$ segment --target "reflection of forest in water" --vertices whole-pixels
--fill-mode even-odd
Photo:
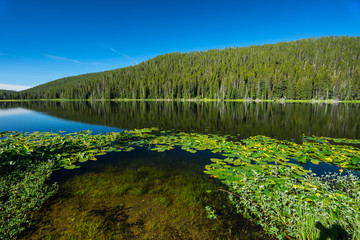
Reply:
[[[91,102],[67,101],[62,102],[52,101],[41,101],[37,102],[0,102],[0,109],[20,107],[45,113],[62,119],[129,129],[149,127],[159,127],[163,129],[174,129],[184,131],[193,131],[203,133],[212,133],[236,135],[243,137],[258,135],[264,135],[283,139],[300,138],[302,134],[322,136],[354,138],[360,138],[360,104],[322,104],[300,103],[287,103],[283,104],[267,102],[254,103],[238,102],[178,102],[174,101],[164,102],[127,101],[115,102],[103,102],[99,101]]]

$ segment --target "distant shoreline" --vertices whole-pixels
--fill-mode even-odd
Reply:
[[[313,99],[309,100],[294,100],[290,99],[286,100],[282,99],[268,99],[264,100],[260,99],[206,99],[199,99],[196,98],[192,99],[18,99],[0,100],[0,102],[22,102],[45,101],[85,101],[89,102],[94,101],[104,101],[108,102],[109,101],[118,102],[133,101],[156,102],[167,102],[165,101],[172,102],[249,102],[247,103],[253,102],[257,103],[261,102],[286,103],[323,103],[327,104],[350,103],[360,103],[360,100],[335,100],[331,99],[327,100],[317,100]]]

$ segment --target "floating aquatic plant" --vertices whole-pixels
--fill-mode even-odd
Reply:
[[[359,180],[354,175],[333,176],[331,181],[328,177],[314,176],[310,170],[306,170],[300,165],[309,162],[316,164],[323,162],[337,165],[346,170],[360,170],[360,151],[358,147],[359,140],[329,138],[321,137],[303,137],[303,142],[284,141],[262,136],[254,136],[237,142],[228,140],[226,136],[210,135],[191,133],[160,131],[155,128],[112,133],[93,135],[88,132],[81,132],[69,134],[43,133],[39,132],[30,133],[22,133],[10,132],[0,134],[0,176],[5,185],[12,186],[12,182],[7,178],[8,172],[29,172],[29,164],[41,165],[43,163],[52,163],[52,169],[63,167],[67,169],[77,168],[76,162],[84,162],[88,160],[96,160],[96,156],[113,151],[131,151],[136,147],[147,147],[151,150],[161,152],[170,150],[177,146],[186,151],[193,153],[203,150],[208,150],[220,157],[210,159],[213,163],[205,166],[205,173],[220,180],[229,187],[227,191],[232,202],[238,207],[239,211],[263,226],[265,230],[281,239],[286,236],[307,239],[312,239],[320,232],[314,223],[319,220],[326,229],[337,224],[354,238],[359,236],[359,196],[354,193],[360,191]],[[21,224],[13,227],[11,236],[15,236],[22,228]],[[4,229],[9,226],[1,226],[1,234],[6,234]],[[17,179],[24,179],[23,175],[19,174]],[[295,160],[299,164],[291,163]],[[307,218],[311,214],[312,218]]]

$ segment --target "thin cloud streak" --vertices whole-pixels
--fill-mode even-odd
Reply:
[[[125,55],[121,53],[120,52],[113,48],[110,48],[110,50],[120,55]]]
[[[134,62],[136,65],[138,61],[134,58],[132,57],[130,57],[130,56],[118,51],[115,49],[110,47],[109,49],[113,52],[114,52],[122,56],[127,58],[132,61],[134,61]]]
[[[33,87],[29,86],[17,85],[1,84],[0,82],[0,89],[7,90],[20,91],[25,90]]]
[[[57,60],[70,62],[78,64],[81,62],[79,60],[67,58],[59,56],[53,55],[45,54],[43,55],[51,59]]]

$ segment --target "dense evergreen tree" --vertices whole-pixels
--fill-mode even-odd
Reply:
[[[15,91],[7,90],[0,89],[0,100],[9,99],[15,99],[19,98],[19,93]]]
[[[183,98],[243,99],[247,98],[256,99],[273,99],[277,98],[298,99],[334,99],[345,100],[360,99],[360,37],[331,37],[313,38],[288,42],[258,46],[227,48],[221,50],[217,49],[200,52],[180,53],[165,54],[134,66],[97,73],[88,74],[60,79],[20,92],[18,96],[11,96],[27,99],[48,98],[89,99],[130,98],[134,99]]]

